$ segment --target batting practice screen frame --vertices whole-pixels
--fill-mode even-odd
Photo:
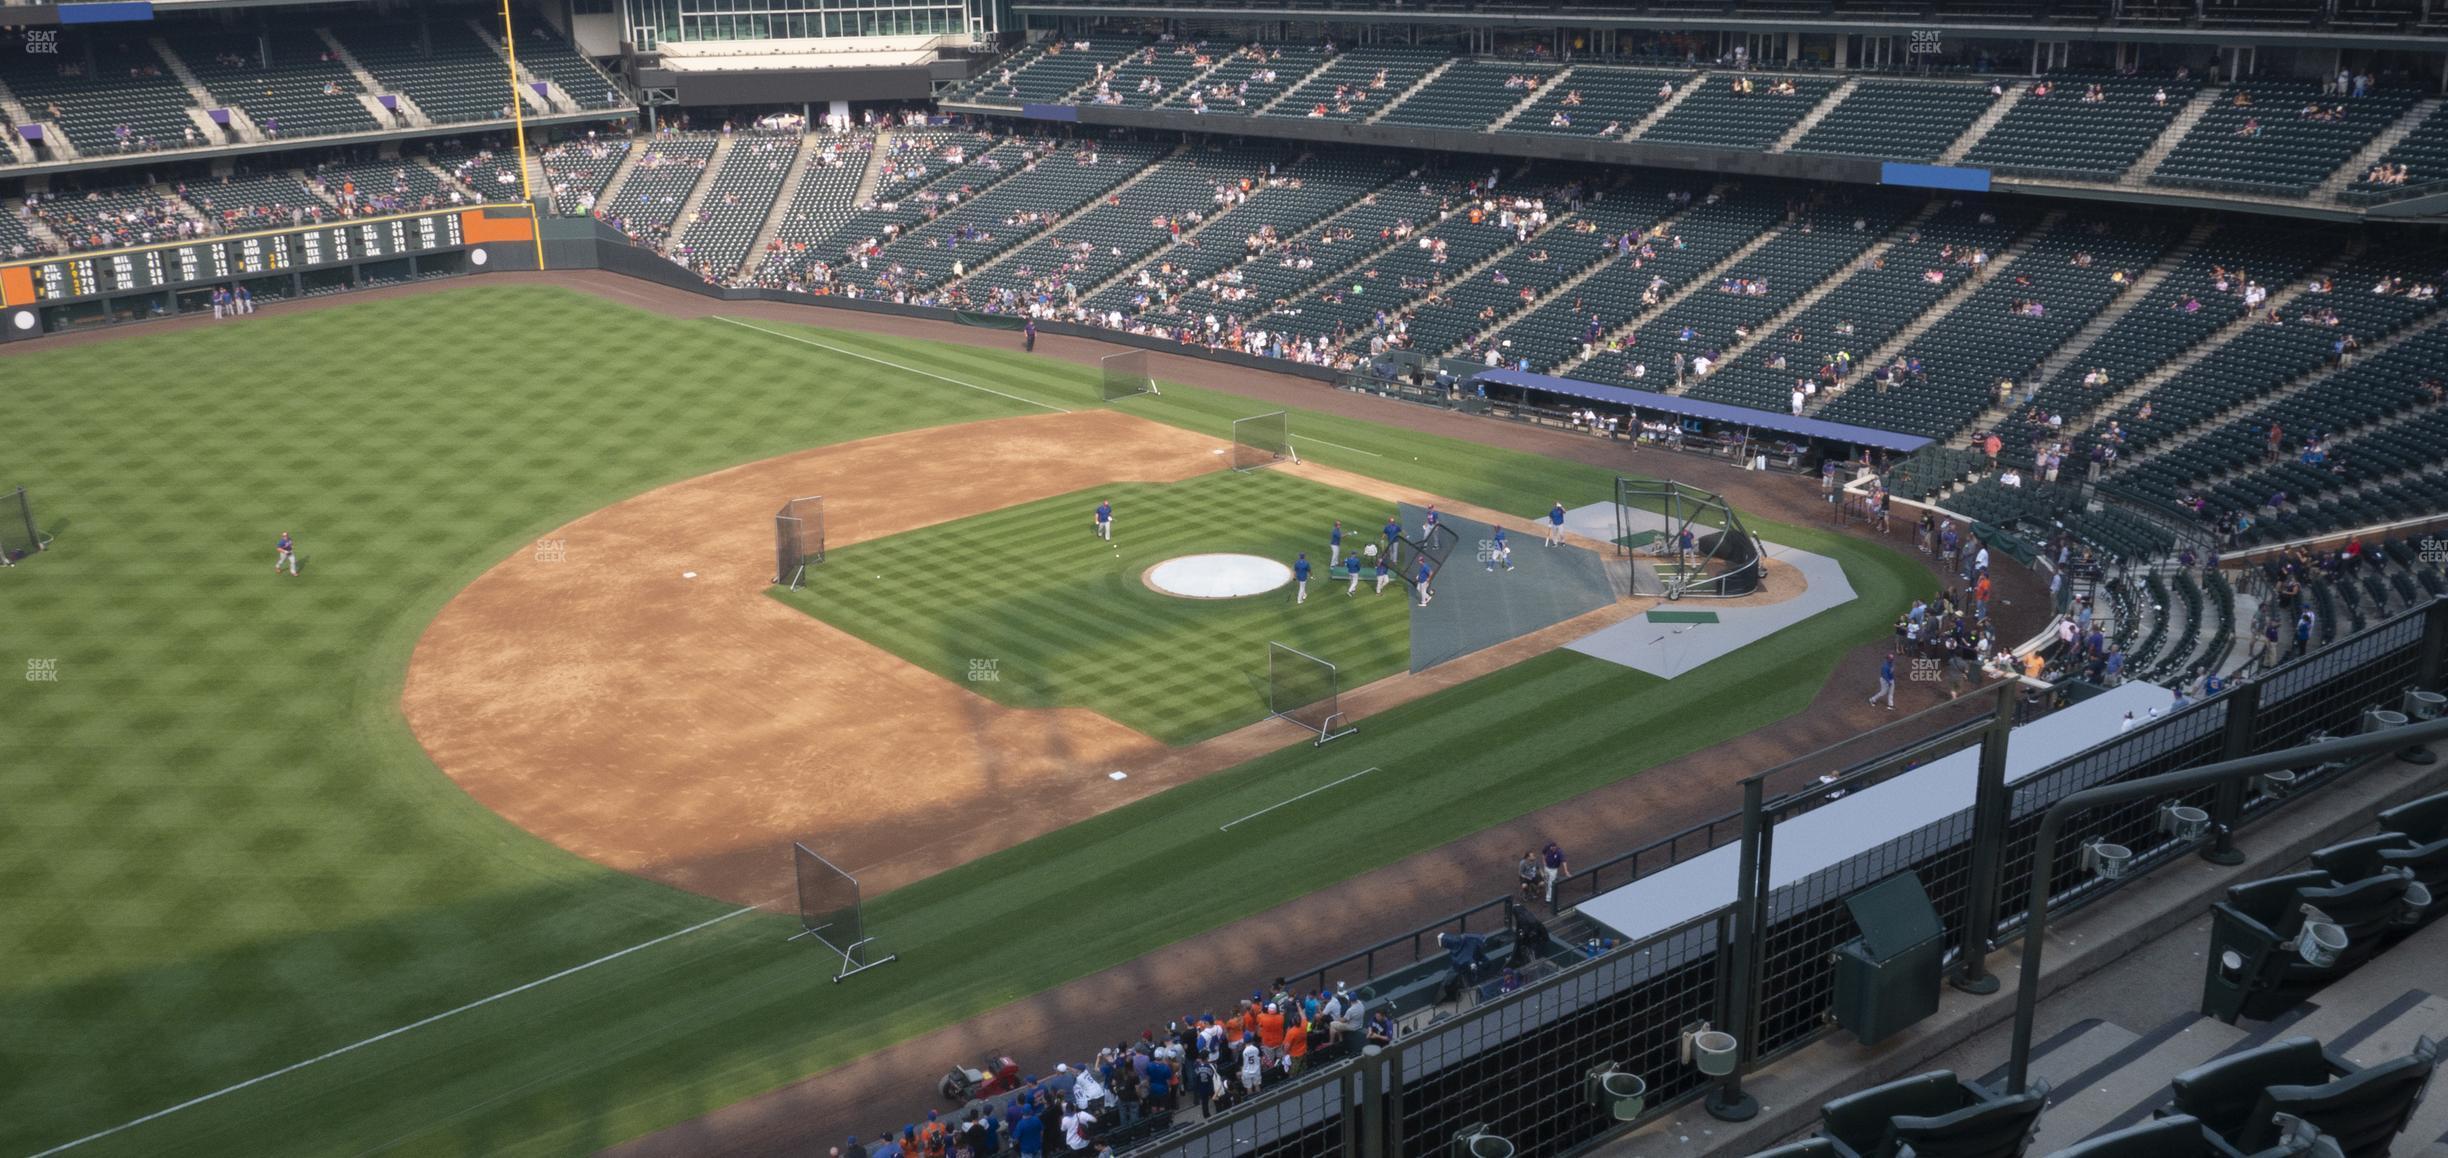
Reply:
[[[25,488],[21,486],[6,495],[0,495],[0,552],[12,558],[31,555],[44,548],[30,505],[30,499]]]
[[[1143,394],[1158,394],[1152,375],[1150,351],[1130,350],[1105,356],[1099,359],[1102,400],[1109,402]]]
[[[1270,717],[1287,720],[1316,734],[1315,746],[1353,733],[1357,729],[1344,725],[1339,706],[1339,673],[1335,664],[1280,643],[1268,642],[1268,708]]]
[[[1288,424],[1288,411],[1279,411],[1238,419],[1233,422],[1233,471],[1244,472],[1260,468],[1292,456]]]
[[[793,856],[802,929],[838,950],[846,952],[866,940],[863,929],[860,889],[857,880],[800,842],[793,842]]]
[[[822,495],[787,500],[776,516],[776,567],[774,583],[796,589],[807,564],[823,562],[825,550],[825,524]]]

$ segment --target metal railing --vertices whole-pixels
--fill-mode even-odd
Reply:
[[[2194,707],[2111,737],[2008,782],[2006,755],[2015,697],[2006,683],[1746,778],[1745,808],[1609,859],[1559,885],[1557,904],[1575,904],[1730,844],[1742,846],[1736,902],[1437,1020],[1384,1049],[1319,1071],[1240,1109],[1152,1139],[1136,1152],[1186,1158],[1403,1158],[1448,1146],[1468,1129],[1506,1137],[1521,1153],[1568,1153],[1628,1130],[1711,1091],[1684,1054],[1686,1032],[1707,1025],[1737,1038],[1737,1073],[1709,1099],[1713,1110],[1745,1073],[1832,1032],[1833,951],[1854,934],[1845,899],[1904,870],[1923,880],[1947,934],[1957,987],[1994,993],[1983,957],[2018,938],[2025,913],[2004,910],[2031,888],[2044,816],[2077,794],[2346,733],[2368,707],[2394,707],[2407,688],[2438,689],[2448,640],[2448,601],[2432,600]],[[2284,797],[2233,783],[2191,788],[2176,796],[2060,811],[2045,873],[2053,913],[2099,902],[2190,850],[2221,864],[2238,859],[2232,834],[2352,769],[2326,759],[2300,770]],[[1979,753],[1978,786],[1972,806],[1858,852],[1841,862],[1772,888],[1776,827],[1846,795],[1967,750]],[[1508,898],[1498,898],[1301,974],[1302,987],[1321,987],[1354,966],[1366,977],[1434,955],[1434,933],[1500,926]],[[1637,1074],[1649,1090],[1644,1111],[1627,1123],[1590,1086],[1589,1074],[1603,1065]],[[2205,846],[2160,832],[2159,808],[2175,802],[2208,810],[2215,835]],[[2082,846],[2103,840],[2132,850],[2123,875],[2111,879],[2083,871]]]

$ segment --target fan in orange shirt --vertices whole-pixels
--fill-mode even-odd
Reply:
[[[1269,1003],[1255,1017],[1260,1042],[1265,1057],[1270,1063],[1282,1057],[1285,1034],[1285,1016],[1276,1005]]]
[[[1284,1049],[1286,1074],[1299,1074],[1303,1068],[1308,1046],[1307,1026],[1300,1016],[1300,1006],[1296,1003],[1289,1007],[1290,1016],[1286,1023]]]

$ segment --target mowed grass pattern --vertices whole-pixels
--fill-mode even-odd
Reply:
[[[1409,658],[1407,587],[1395,582],[1380,596],[1365,579],[1361,596],[1349,598],[1326,574],[1330,523],[1340,517],[1353,550],[1372,539],[1392,508],[1371,499],[1269,470],[1211,474],[1176,483],[1115,485],[956,521],[833,551],[789,600],[831,623],[1001,703],[1024,708],[1085,707],[1170,744],[1190,743],[1266,716],[1267,643],[1280,642],[1336,663],[1345,688],[1405,670]],[[1292,585],[1260,596],[1210,601],[1160,595],[1141,581],[1146,569],[1174,556],[1214,552],[1247,553],[1291,564],[1301,550],[1312,554],[1311,599],[1296,607]],[[1114,502],[1117,534],[1110,546],[1092,534],[1091,514],[1100,498]]]
[[[0,578],[0,719],[9,746],[0,799],[0,1153],[31,1155],[729,913],[714,902],[594,867],[518,831],[472,801],[424,758],[397,707],[412,642],[452,592],[553,526],[666,482],[816,444],[1036,408],[904,370],[711,321],[678,322],[556,289],[474,286],[180,333],[138,329],[112,341],[0,359],[14,415],[7,481],[27,483],[59,549]],[[1574,655],[1552,655],[1386,714],[1344,742],[1289,749],[886,895],[868,913],[901,962],[838,987],[782,916],[737,918],[81,1145],[69,1155],[577,1154],[695,1115],[1531,810],[1802,708],[1842,648],[1874,640],[1924,582],[1909,560],[1834,535],[1770,526],[1772,537],[1839,557],[1863,600],[1670,684]],[[1586,467],[1296,411],[1303,456],[1503,510],[1603,499],[1609,476]],[[1061,407],[1095,406],[1094,370],[1023,355],[801,327],[773,329]],[[1252,402],[1170,384],[1123,408],[1222,436]],[[1392,773],[1351,782],[1331,809],[1290,809],[1219,839],[1214,826],[1373,763]],[[308,577],[273,579],[270,540],[283,528],[300,535]],[[56,684],[17,678],[26,659],[58,659]]]

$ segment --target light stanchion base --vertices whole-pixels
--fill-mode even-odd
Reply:
[[[1749,1121],[1757,1116],[1760,1111],[1760,1106],[1756,1098],[1738,1089],[1732,1090],[1730,1099],[1727,1088],[1721,1085],[1704,1100],[1704,1108],[1710,1116],[1720,1121],[1733,1122]]]

